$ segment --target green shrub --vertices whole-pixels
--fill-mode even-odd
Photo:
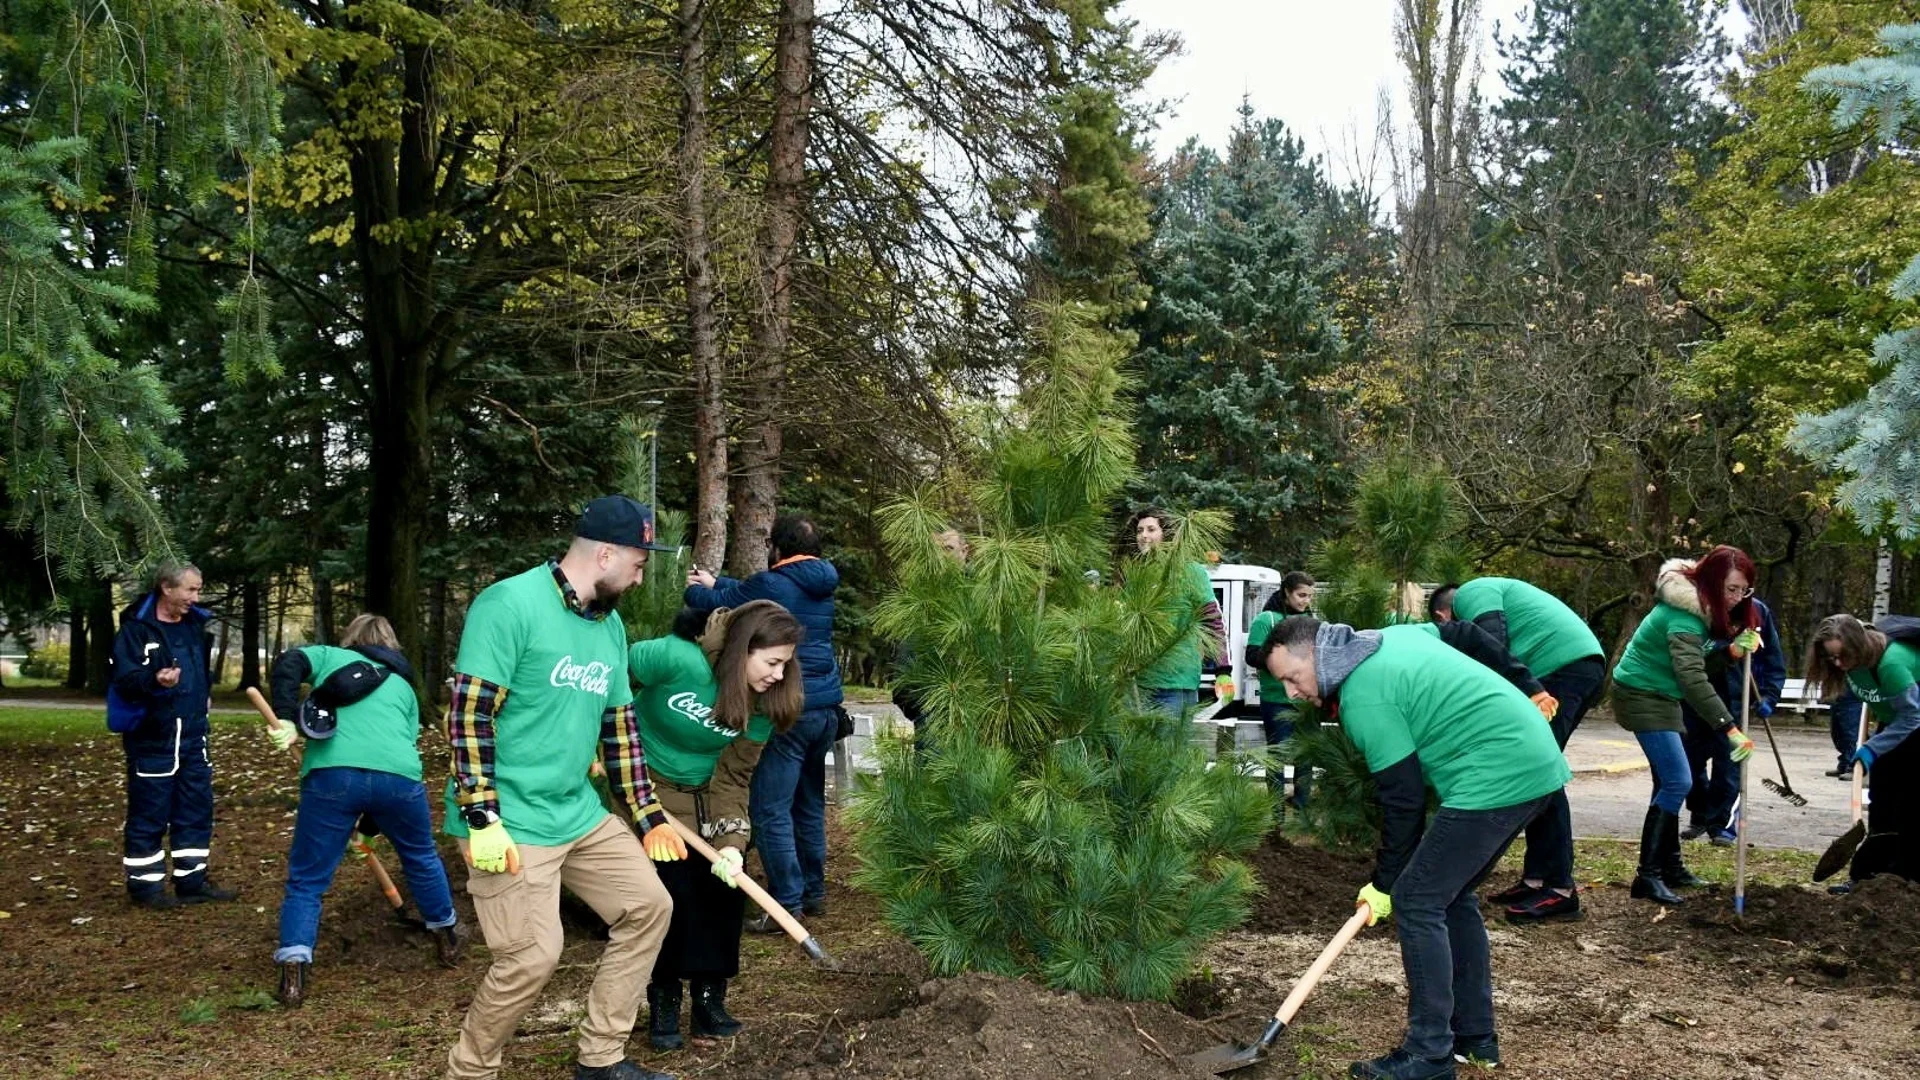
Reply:
[[[63,643],[50,643],[38,649],[30,650],[20,669],[21,675],[27,678],[45,680],[60,680],[66,678],[70,661],[70,647]]]

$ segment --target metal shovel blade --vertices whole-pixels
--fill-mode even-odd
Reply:
[[[1228,1073],[1257,1063],[1263,1057],[1266,1050],[1284,1029],[1286,1025],[1276,1019],[1271,1021],[1267,1029],[1260,1038],[1251,1043],[1236,1041],[1218,1045],[1191,1055],[1187,1059],[1191,1064],[1217,1075]]]
[[[1822,855],[1816,866],[1813,877],[1816,882],[1826,880],[1847,865],[1866,836],[1866,826],[1864,821],[1856,821],[1849,830],[1834,841]]]

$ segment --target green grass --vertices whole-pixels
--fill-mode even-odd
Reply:
[[[104,704],[97,708],[34,708],[0,704],[0,747],[59,741],[98,736],[111,736],[106,727]],[[261,722],[256,714],[216,714],[211,717],[214,727],[224,730],[258,726]]]
[[[1634,878],[1638,856],[1638,844],[1629,840],[1579,839],[1575,846],[1575,878],[1582,884],[1601,882],[1626,883]],[[1809,881],[1820,854],[1788,849],[1749,848],[1747,863],[1748,882],[1775,885],[1803,884]],[[1735,850],[1698,842],[1683,843],[1683,858],[1687,868],[1708,881],[1732,887],[1735,874]],[[1503,875],[1518,876],[1522,855],[1510,850],[1496,879]]]

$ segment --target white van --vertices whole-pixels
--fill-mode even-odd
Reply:
[[[1264,566],[1224,563],[1210,566],[1209,573],[1214,594],[1222,614],[1230,663],[1228,668],[1218,668],[1209,663],[1203,669],[1200,691],[1202,710],[1212,719],[1226,719],[1244,714],[1257,718],[1259,699],[1258,675],[1246,667],[1245,656],[1249,626],[1270,597],[1281,588],[1282,572]],[[1236,691],[1235,701],[1213,710],[1215,677],[1222,671],[1229,672]]]

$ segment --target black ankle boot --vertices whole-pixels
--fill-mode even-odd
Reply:
[[[692,1034],[697,1037],[709,1036],[730,1037],[739,1034],[743,1025],[729,1014],[725,1008],[726,980],[716,979],[689,979],[689,987],[692,998]]]
[[[1647,899],[1663,905],[1678,905],[1683,899],[1673,892],[1662,878],[1660,861],[1664,846],[1662,839],[1666,821],[1671,820],[1677,824],[1677,816],[1666,814],[1656,806],[1650,806],[1643,822],[1636,876],[1630,889],[1630,896],[1635,899]]]
[[[279,966],[279,984],[276,997],[284,1008],[297,1008],[304,1003],[306,978],[310,965],[303,961],[284,961]]]
[[[674,1050],[682,1047],[683,1041],[680,1029],[679,1016],[683,998],[681,981],[677,978],[668,983],[649,982],[647,989],[649,1008],[649,1043],[656,1050]]]

